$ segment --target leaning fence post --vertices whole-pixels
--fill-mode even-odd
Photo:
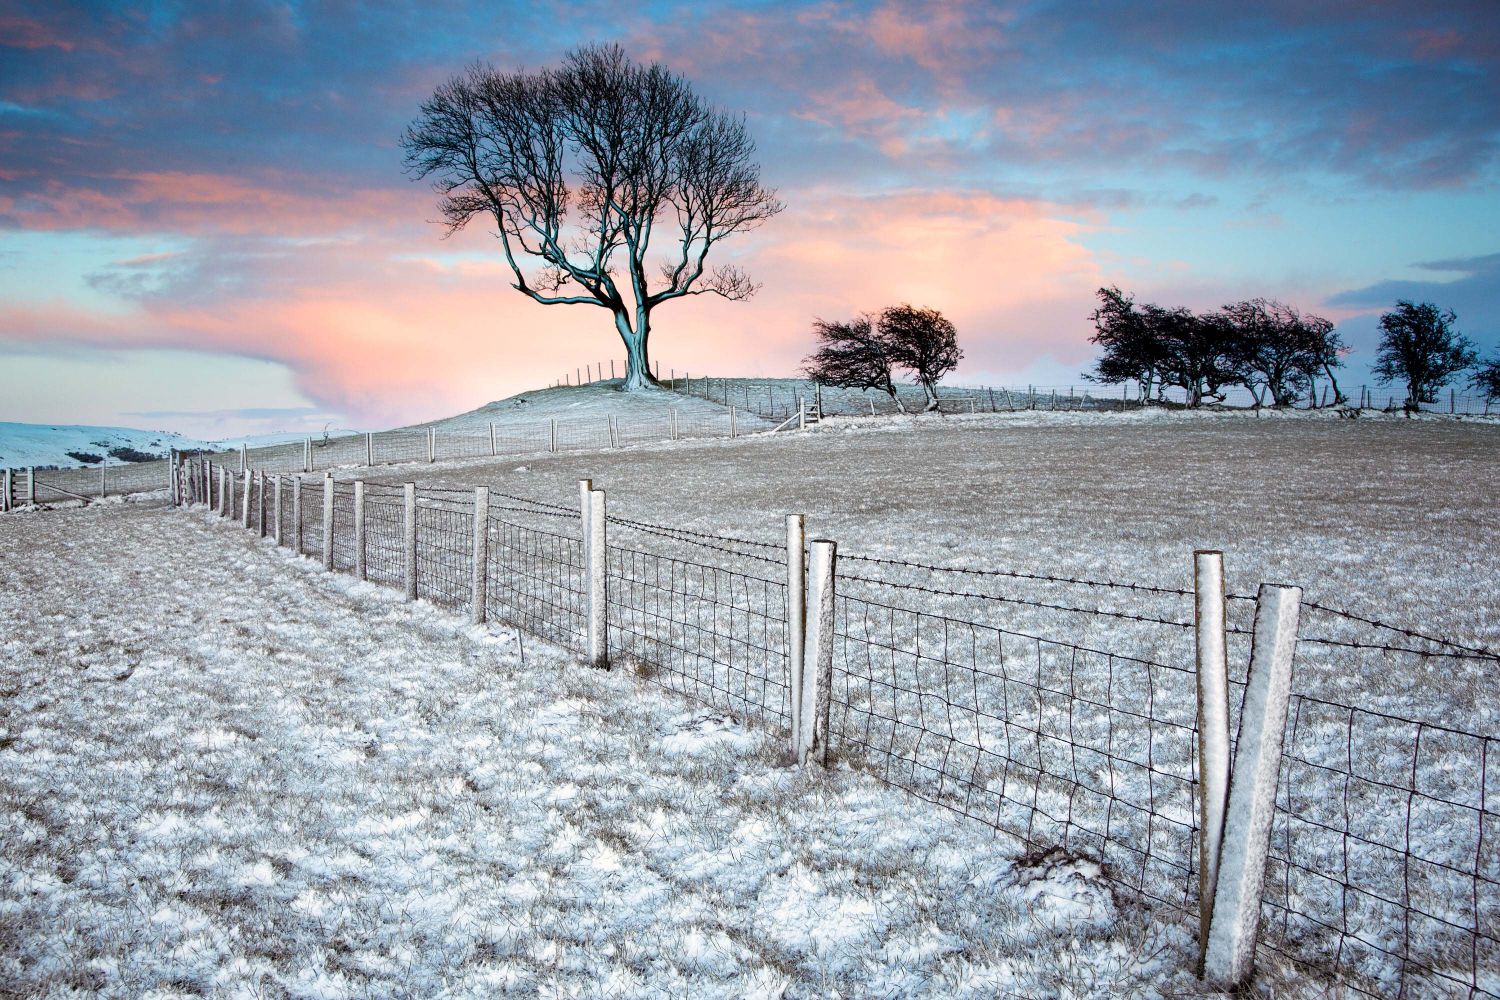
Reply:
[[[488,510],[489,502],[489,488],[484,486],[475,487],[473,522],[471,596],[472,618],[473,624],[482,624],[486,621],[487,603]]]
[[[586,550],[588,565],[588,662],[591,667],[608,669],[607,610],[607,591],[606,494],[604,490],[591,490],[588,509],[588,544]]]
[[[303,550],[304,526],[302,512],[302,476],[294,476],[291,481],[292,491],[293,548],[296,555],[301,555]]]
[[[806,572],[805,567],[805,514],[790,514],[785,516],[786,536],[787,588],[787,645],[792,744],[793,753],[800,761],[801,703],[805,649]]]
[[[416,558],[417,554],[416,483],[404,483],[404,492],[403,528],[404,534],[404,586],[406,599],[411,601],[417,598],[417,573]]]
[[[252,474],[250,470],[246,469],[243,474],[244,484],[244,494],[241,500],[241,526],[248,530],[251,524],[251,510]]]
[[[274,520],[273,533],[274,542],[278,548],[283,545],[282,524],[282,476],[278,474],[272,477],[274,494],[272,505],[272,515]]]
[[[365,521],[365,482],[357,479],[353,485],[353,514],[355,575],[358,580],[367,580],[366,532]]]
[[[1266,861],[1289,702],[1293,659],[1296,647],[1302,590],[1296,587],[1262,584],[1258,593],[1250,661],[1229,792],[1210,927],[1204,962],[1204,975],[1209,981],[1233,988],[1244,982],[1253,968]]]
[[[808,569],[808,622],[805,630],[803,674],[799,709],[800,725],[797,735],[798,765],[805,765],[809,758],[826,767],[832,672],[836,545],[832,540],[817,539],[811,542],[811,557]]]
[[[324,568],[331,571],[334,567],[334,481],[332,472],[326,472],[323,483],[322,526],[322,560]]]
[[[1213,908],[1229,776],[1227,656],[1225,637],[1225,596],[1222,551],[1194,551],[1194,572],[1198,723],[1199,828],[1200,964],[1206,949]]]

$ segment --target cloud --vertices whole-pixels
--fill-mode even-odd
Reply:
[[[1388,280],[1331,295],[1328,303],[1364,312],[1384,311],[1392,307],[1398,299],[1419,302],[1433,302],[1446,309],[1453,309],[1459,317],[1458,328],[1477,342],[1485,345],[1500,346],[1500,253],[1417,263],[1414,267],[1423,270],[1459,275],[1448,280]]]

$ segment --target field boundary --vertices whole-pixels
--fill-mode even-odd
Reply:
[[[609,510],[605,491],[585,480],[576,499],[525,497],[482,485],[463,489],[381,484],[232,467],[196,457],[174,465],[173,503],[207,509],[323,565],[488,622],[505,622],[600,665],[612,663],[776,733],[799,762],[846,762],[904,791],[1004,832],[1029,851],[1059,850],[1095,860],[1121,896],[1197,915],[1212,978],[1237,983],[1257,950],[1314,967],[1359,994],[1500,996],[1500,774],[1494,763],[1500,737],[1338,702],[1299,688],[1290,669],[1294,653],[1303,673],[1430,662],[1500,666],[1496,652],[1303,599],[1293,587],[1226,595],[1210,568],[1190,591],[1073,576],[940,566],[838,552],[834,541],[806,538],[804,518],[792,514],[777,537],[713,534],[627,518]]]

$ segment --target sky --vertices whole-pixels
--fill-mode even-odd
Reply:
[[[328,427],[375,429],[448,415],[550,383],[580,366],[625,356],[605,309],[535,304],[514,290],[492,232],[477,224],[445,240],[431,186],[404,173],[398,137],[435,87],[477,59],[507,70],[555,65],[578,44],[618,41],[635,60],[664,62],[720,108],[746,115],[765,182],[787,206],[777,218],[717,249],[762,285],[745,303],[704,296],[666,304],[654,314],[651,353],[663,370],[730,376],[794,375],[811,347],[811,324],[907,302],[939,309],[955,322],[965,356],[952,383],[1083,385],[1095,289],[1114,284],[1144,300],[1203,309],[1262,295],[1333,318],[1353,351],[1344,383],[1366,381],[1380,314],[1399,298],[1436,301],[1488,355],[1500,348],[1500,25],[1493,2],[1037,3],[459,3],[17,3],[0,0],[0,421],[137,425],[213,437]]]

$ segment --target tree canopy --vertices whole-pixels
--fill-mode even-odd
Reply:
[[[732,300],[748,298],[758,287],[734,264],[707,265],[710,250],[724,239],[754,228],[783,210],[773,190],[763,187],[745,120],[716,109],[699,97],[685,78],[656,63],[644,66],[632,62],[618,45],[577,48],[556,69],[509,73],[478,63],[439,86],[401,137],[407,168],[415,177],[431,178],[449,234],[482,217],[493,224],[516,289],[541,304],[590,304],[608,309],[627,352],[626,388],[651,384],[648,345],[653,310],[674,298],[710,293]],[[668,249],[653,256],[653,245]]]

